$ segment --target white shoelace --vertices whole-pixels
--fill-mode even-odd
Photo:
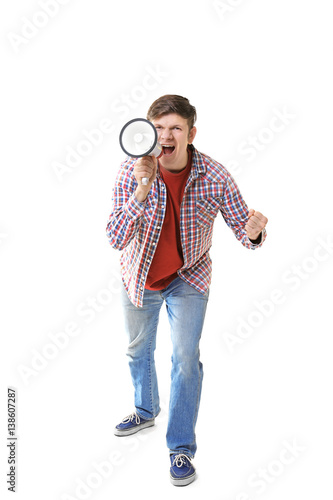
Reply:
[[[187,465],[186,460],[186,459],[189,460],[189,458],[184,454],[179,454],[174,458],[172,466],[176,465],[179,468],[183,466],[181,465]]]
[[[135,418],[135,423],[138,424],[140,424],[140,417],[135,413],[137,412],[133,412],[132,414],[126,417],[122,420],[122,423],[126,423],[133,422]]]

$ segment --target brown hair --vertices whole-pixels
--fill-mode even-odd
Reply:
[[[191,105],[188,99],[184,97],[176,95],[164,95],[153,102],[148,111],[147,115],[147,119],[151,121],[156,118],[171,113],[175,113],[181,116],[187,120],[189,128],[189,132],[192,129],[197,118],[196,109],[195,107]]]

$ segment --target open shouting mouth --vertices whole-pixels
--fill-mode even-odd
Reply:
[[[175,149],[175,147],[171,145],[168,145],[162,144],[163,154],[165,156],[171,156],[173,153]]]

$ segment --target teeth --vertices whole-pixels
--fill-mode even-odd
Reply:
[[[166,145],[162,144],[163,147],[175,147],[172,145]]]

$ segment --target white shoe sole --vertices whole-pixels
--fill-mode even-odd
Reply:
[[[114,431],[114,435],[120,437],[131,435],[136,433],[146,428],[151,427],[155,425],[155,419],[143,423],[136,426],[130,429],[125,429],[123,430],[115,428]]]
[[[170,479],[171,483],[175,486],[185,486],[191,483],[195,480],[196,476],[196,472],[195,471],[192,475],[183,479],[177,479],[170,475]]]

